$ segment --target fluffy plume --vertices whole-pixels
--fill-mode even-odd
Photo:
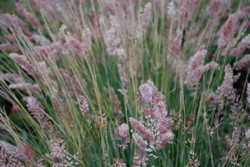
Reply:
[[[244,52],[245,50],[246,49],[250,47],[250,35],[248,35],[242,39],[238,44],[236,47],[231,50],[230,55],[235,56],[236,56]]]
[[[35,70],[31,64],[30,63],[25,56],[16,54],[17,53],[14,53],[10,54],[10,57],[16,62],[26,71],[32,76],[36,75],[35,74]]]
[[[66,147],[66,144],[64,140],[58,137],[54,137],[49,140],[50,151],[49,158],[51,158],[53,162],[53,166],[55,167],[64,166],[75,166],[79,165],[79,162],[78,157],[75,153],[75,155],[71,155],[68,151]]]
[[[219,48],[221,49],[228,45],[230,45],[232,42],[234,27],[235,19],[235,15],[230,15],[225,24],[223,25],[219,34],[218,45]]]
[[[152,7],[151,3],[147,3],[145,6],[143,13],[141,17],[141,21],[142,31],[145,32],[146,32],[147,29],[150,21]]]
[[[234,65],[236,69],[236,70],[240,70],[244,68],[249,67],[250,61],[250,54],[249,54],[247,55],[246,55],[238,61],[237,62],[236,61]]]
[[[216,69],[220,66],[217,63],[213,62],[207,63],[209,64],[204,65],[204,61],[207,50],[206,50],[202,47],[200,47],[196,54],[193,56],[189,62],[187,75],[186,78],[185,83],[188,87],[192,87],[198,84],[203,74],[204,73],[209,70],[212,69]]]
[[[110,16],[111,27],[108,30],[104,28],[104,24],[103,26],[104,32],[103,37],[104,35],[104,41],[107,47],[107,51],[109,55],[116,55],[118,46],[120,44],[121,40],[120,35],[120,31],[119,31],[121,28],[118,22],[116,17],[114,16]],[[103,24],[102,22],[101,24]]]
[[[21,0],[20,2],[16,1],[16,10],[18,14],[22,15],[25,19],[31,23],[34,28],[39,28],[39,23],[36,18],[34,14],[26,10],[25,6],[21,3]]]
[[[85,114],[89,112],[89,106],[87,101],[85,97],[84,96],[80,96],[79,100],[79,104],[80,110],[83,114]]]
[[[53,130],[53,126],[51,122],[47,116],[45,114],[44,108],[41,103],[37,101],[34,97],[28,97],[25,99],[27,102],[27,107],[28,109],[34,117],[35,118],[38,120],[42,127],[43,128],[46,130],[49,130],[51,133]]]
[[[124,149],[126,148],[128,143],[129,143],[129,129],[128,125],[123,123],[124,124],[122,124],[116,128],[116,136],[117,140],[123,140],[124,142],[123,144],[119,145],[117,145],[123,149]]]
[[[151,102],[153,98],[153,97],[156,92],[157,91],[155,86],[154,86],[153,82],[149,80],[148,82],[141,85],[139,89],[143,99],[144,100],[147,102]]]
[[[236,99],[236,93],[234,88],[233,87],[234,80],[233,79],[233,72],[231,67],[232,66],[228,64],[228,65],[225,66],[225,74],[223,82],[217,90],[216,89],[216,94],[220,96],[226,97],[228,100],[233,101]]]
[[[171,143],[174,137],[174,135],[170,128],[172,124],[172,119],[168,117],[163,95],[159,92],[157,90],[152,81],[148,80],[148,81],[140,86],[140,91],[142,99],[147,104],[152,107],[147,107],[141,106],[142,110],[141,114],[144,114],[145,119],[139,121],[133,118],[129,118],[130,123],[134,130],[133,134],[133,138],[136,144],[141,151],[145,153],[155,151],[164,147],[166,143]]]
[[[41,90],[38,84],[33,84],[35,85],[28,83],[14,83],[16,84],[11,84],[10,83],[9,88],[12,89],[27,90],[33,92],[40,92]]]

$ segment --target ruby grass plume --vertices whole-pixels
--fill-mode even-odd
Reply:
[[[130,0],[69,0],[15,0],[12,4],[8,0],[0,2],[0,137],[0,166],[34,166],[43,167],[52,166],[56,167],[69,166],[81,167],[86,166],[176,166],[180,167],[195,166],[213,167],[218,166],[250,166],[249,157],[249,106],[250,102],[249,69],[249,4],[247,0],[236,1],[232,0],[169,0],[142,1]]]

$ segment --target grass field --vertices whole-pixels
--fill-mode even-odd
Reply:
[[[0,154],[0,163],[3,167],[16,166],[59,167],[84,166],[89,167],[104,166],[121,167],[130,166],[181,167],[250,166],[250,20],[250,3],[246,0],[153,0],[59,0],[9,0],[0,2]]]

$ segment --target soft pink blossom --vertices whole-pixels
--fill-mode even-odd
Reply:
[[[84,96],[80,96],[79,101],[79,103],[80,111],[84,114],[88,113],[89,109],[88,101],[87,100]]]
[[[19,55],[15,53],[11,53],[13,54],[10,54],[10,57],[16,62],[25,70],[32,76],[36,75],[35,74],[35,70],[33,66],[32,65],[24,55]]]

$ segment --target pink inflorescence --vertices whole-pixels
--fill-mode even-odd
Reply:
[[[248,35],[242,39],[238,44],[236,47],[231,50],[230,55],[235,56],[236,56],[242,53],[248,48],[250,47],[250,35]]]
[[[67,153],[65,143],[61,138],[53,137],[49,142],[51,152],[51,156],[55,158],[63,158],[67,156]]]
[[[228,100],[231,104],[235,104],[237,102],[237,98],[236,91],[233,87],[234,79],[233,72],[230,64],[226,65],[224,70],[225,72],[225,74],[224,79],[222,83],[217,89],[215,92],[210,94],[211,99],[210,104],[211,111],[216,109],[216,104],[218,104],[218,108],[217,109],[220,113],[224,108],[224,99]]]
[[[219,35],[218,43],[218,47],[221,49],[228,45],[230,45],[232,41],[233,35],[233,31],[235,19],[235,15],[230,15],[225,24],[223,25]]]
[[[149,24],[152,10],[152,6],[151,3],[147,3],[145,6],[144,11],[141,17],[143,18],[141,18],[142,20],[141,19],[142,30],[144,32],[146,32],[147,29]]]
[[[188,70],[186,78],[185,83],[188,87],[192,87],[198,84],[203,74],[204,73],[209,70],[212,69],[216,69],[220,66],[215,62],[211,62],[204,65],[205,54],[206,56],[207,52],[207,49],[206,51],[203,47],[203,45],[191,59],[189,63]]]
[[[250,61],[250,54],[249,54],[247,55],[246,55],[238,61],[234,63],[234,65],[237,71],[238,70],[239,70],[249,67]]]
[[[129,128],[127,124],[124,123],[122,124],[116,128],[116,139],[118,140],[122,140],[125,142],[122,144],[117,145],[123,149],[126,149],[127,146],[130,141],[129,138]]]
[[[120,137],[125,138],[127,138],[129,133],[129,129],[128,125],[123,123],[124,124],[121,124],[118,128],[117,126],[116,133],[117,138],[122,138]]]
[[[148,80],[148,81],[140,86],[140,91],[143,101],[146,102],[146,107],[141,106],[142,110],[141,114],[144,114],[144,119],[138,120],[134,118],[129,118],[130,123],[134,130],[132,135],[135,143],[141,151],[145,153],[155,151],[164,147],[166,143],[171,143],[174,137],[174,135],[170,128],[173,122],[171,118],[167,116],[167,111],[163,95],[159,92],[157,90],[152,81]]]
[[[19,55],[15,53],[11,53],[13,54],[10,54],[10,57],[16,62],[25,70],[32,76],[35,75],[35,71],[33,67],[24,55]]]
[[[144,101],[145,100],[147,102],[151,102],[153,99],[153,97],[157,90],[156,89],[152,81],[149,80],[147,83],[141,85],[139,89],[142,97]]]
[[[12,89],[27,90],[33,92],[40,92],[41,90],[38,84],[23,83],[14,83],[16,84],[11,84],[10,83],[9,88]]]
[[[31,113],[40,123],[43,129],[44,128],[45,130],[49,130],[51,133],[53,130],[53,126],[51,122],[48,117],[47,117],[45,113],[44,108],[40,102],[38,102],[36,98],[32,97],[27,97],[26,99],[27,103],[27,107],[28,109]]]
[[[79,101],[79,103],[80,111],[84,114],[88,113],[89,109],[89,106],[87,101],[85,97],[84,96],[80,96]]]

